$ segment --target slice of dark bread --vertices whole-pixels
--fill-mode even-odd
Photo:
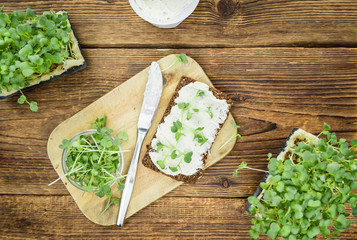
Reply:
[[[142,161],[143,165],[155,171],[159,172],[172,178],[176,180],[181,181],[188,183],[195,183],[203,174],[204,169],[199,169],[195,174],[187,176],[188,175],[179,174],[174,176],[166,174],[156,167],[156,166],[152,161],[149,154],[150,151],[156,151],[151,146],[151,142],[147,147],[147,151]],[[164,122],[165,117],[169,115],[172,107],[176,105],[175,100],[178,96],[178,92],[185,86],[196,81],[196,80],[183,76],[177,86],[175,92],[170,101],[165,111],[160,123]],[[233,102],[226,94],[210,86],[209,89],[217,99],[226,100],[230,110],[231,106]],[[208,152],[204,154],[202,160],[204,165],[207,158]],[[223,124],[222,122],[217,131],[217,135]],[[155,134],[153,138],[157,137],[155,132]],[[227,117],[229,113],[228,111]]]

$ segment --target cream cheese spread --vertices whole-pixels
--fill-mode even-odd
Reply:
[[[226,120],[229,110],[229,106],[226,100],[217,99],[209,89],[209,85],[199,82],[194,82],[186,85],[179,90],[178,96],[175,100],[176,105],[172,107],[170,112],[158,127],[155,138],[151,141],[151,146],[154,150],[149,153],[151,159],[158,169],[162,171],[166,174],[174,176],[180,174],[188,176],[192,175],[203,168],[203,156],[207,153],[214,141],[218,130],[221,124]]]
[[[135,0],[136,3],[139,8],[147,15],[155,19],[162,21],[169,20],[181,13],[184,8],[190,3],[193,1],[191,0]]]

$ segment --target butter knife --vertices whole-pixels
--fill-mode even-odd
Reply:
[[[137,139],[135,148],[134,152],[128,172],[126,178],[124,190],[123,189],[120,205],[117,221],[118,226],[123,226],[126,214],[130,201],[134,185],[138,162],[143,141],[150,127],[158,105],[161,97],[163,85],[163,80],[160,68],[157,62],[152,62],[149,71],[148,79],[144,93],[144,97],[138,122]]]

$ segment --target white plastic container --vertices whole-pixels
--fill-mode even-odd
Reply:
[[[138,15],[143,19],[157,27],[162,28],[173,28],[177,26],[184,20],[194,11],[197,6],[199,2],[199,0],[193,0],[183,8],[181,12],[167,20],[160,20],[147,14],[146,12],[141,9],[140,9],[135,0],[129,0],[129,2],[131,6],[136,13]]]

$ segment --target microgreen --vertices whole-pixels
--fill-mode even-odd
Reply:
[[[243,140],[242,136],[238,133],[238,129],[241,127],[239,126],[234,122],[231,122],[232,125],[237,129],[237,133],[234,133],[226,142],[221,145],[222,146],[218,148],[218,152],[219,151],[231,141],[235,138],[237,137],[241,139],[242,140]]]
[[[211,120],[213,118],[213,114],[211,110],[211,107],[207,107],[207,110],[204,111],[209,114]]]
[[[191,102],[197,98],[205,95],[205,92],[202,90],[197,90],[197,91],[194,97],[193,97],[187,102],[182,102],[178,103],[178,107],[181,111],[182,109],[181,115],[181,119],[183,122],[183,116],[186,112],[186,120],[190,120],[192,117],[194,113],[198,113],[200,110],[197,108],[193,108]],[[207,111],[204,111],[209,113],[211,118],[213,118],[213,114],[210,110],[210,108],[209,106]]]
[[[117,139],[113,139],[110,134],[114,130],[105,127],[106,119],[106,115],[101,118],[97,118],[92,124],[93,128],[97,131],[89,135],[82,135],[71,143],[68,139],[63,139],[62,143],[58,148],[67,150],[67,158],[65,162],[68,169],[66,174],[65,174],[49,185],[50,185],[65,176],[78,184],[83,189],[88,192],[92,192],[99,197],[107,196],[108,200],[106,207],[100,215],[112,205],[120,201],[113,197],[111,186],[116,181],[118,190],[123,190],[125,177],[123,176],[117,171],[120,159],[120,153],[119,146],[121,142]],[[121,140],[128,140],[127,133],[123,132],[119,133]]]
[[[331,236],[339,236],[342,231],[347,230],[353,221],[346,218],[351,215],[345,211],[345,205],[349,205],[353,215],[357,215],[357,194],[352,192],[357,186],[356,180],[357,176],[357,161],[355,154],[356,140],[352,140],[350,145],[345,139],[337,139],[336,134],[328,131],[332,128],[325,122],[324,129],[318,136],[325,134],[326,138],[320,138],[316,141],[306,140],[300,142],[289,148],[287,156],[284,160],[279,160],[268,153],[268,163],[269,176],[267,181],[259,184],[264,191],[261,197],[249,197],[248,201],[251,205],[249,209],[252,217],[252,226],[249,235],[255,239],[259,238],[259,234],[266,235],[270,238],[297,239],[315,239],[320,234],[325,239],[331,239]],[[246,168],[253,169],[248,167],[246,162],[242,162],[234,172],[234,176],[238,176],[238,170]]]
[[[71,43],[68,34],[72,31],[67,22],[68,17],[66,13],[57,14],[53,11],[49,12],[44,12],[41,16],[36,16],[36,12],[30,9],[26,9],[26,13],[22,11],[16,11],[6,14],[1,7],[0,12],[0,93],[4,90],[8,92],[21,89],[29,86],[31,80],[38,78],[45,74],[50,72],[60,64],[62,64],[65,60],[75,58],[71,50]],[[19,104],[28,103],[32,111],[37,111],[38,107],[36,102],[28,102],[22,92],[18,100]]]
[[[185,63],[189,62],[188,61],[186,54],[182,53],[180,54],[176,54],[175,57],[176,55],[176,60],[170,65],[164,69],[160,71],[163,72],[171,68],[179,62]]]
[[[185,135],[186,134],[182,133],[182,123],[178,120],[173,122],[173,126],[171,128],[171,132],[174,133],[175,133],[175,140],[178,142],[180,138],[180,137]]]
[[[127,141],[128,139],[128,135],[125,131],[121,131],[120,133],[119,131],[118,138],[120,140]]]
[[[174,160],[175,159],[181,158],[177,164],[176,166],[168,166],[169,169],[173,172],[179,171],[178,170],[178,169],[183,159],[185,161],[183,162],[190,163],[192,160],[193,152],[182,152],[174,146],[170,144],[165,145],[160,142],[159,141],[156,145],[156,151],[160,151],[164,149],[165,148],[169,150],[170,152],[164,156],[165,157],[161,160],[156,161],[156,162],[159,166],[161,169],[165,169],[166,165],[165,164],[166,159],[170,158],[169,157]]]
[[[24,104],[25,102],[30,106],[30,110],[35,112],[39,111],[38,110],[37,102],[32,101],[30,102],[28,101],[26,97],[21,90],[19,90],[21,94],[21,96],[19,97],[17,102],[20,104]]]

